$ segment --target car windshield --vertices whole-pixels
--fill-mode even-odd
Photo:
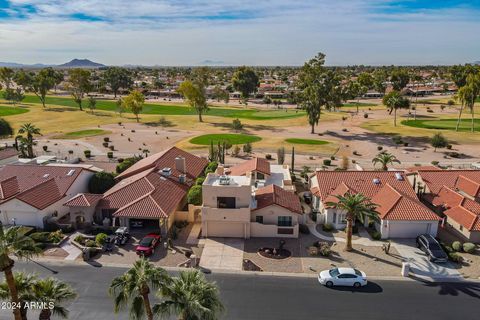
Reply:
[[[154,238],[150,237],[147,237],[143,238],[140,242],[140,246],[147,246],[147,247],[151,245],[153,241]]]
[[[354,269],[355,274],[358,276],[362,276],[362,275],[361,271],[360,271],[356,269]]]
[[[339,272],[337,268],[333,269],[332,268],[329,272],[329,274],[333,277],[335,277],[339,275]]]

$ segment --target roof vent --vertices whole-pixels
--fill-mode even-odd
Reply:
[[[71,176],[75,173],[75,169],[71,169],[67,174],[67,176]]]
[[[183,184],[186,183],[186,175],[184,174],[180,174],[178,178],[179,182]]]
[[[219,184],[222,185],[229,185],[230,183],[230,177],[226,176],[227,175],[224,175],[220,176],[219,180]]]
[[[375,178],[374,177],[373,182],[375,185],[379,185],[380,183],[380,179],[379,178]]]
[[[404,178],[401,173],[397,172],[396,174],[395,172],[395,176],[398,181],[403,181],[404,179]]]
[[[47,173],[43,175],[43,178],[47,178],[51,175]]]
[[[172,168],[166,167],[164,168],[160,171],[161,175],[162,175],[166,177],[170,176],[172,172],[171,169]]]

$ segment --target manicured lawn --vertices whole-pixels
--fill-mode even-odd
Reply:
[[[405,120],[401,122],[404,125],[412,127],[428,129],[445,130],[455,130],[457,119],[439,119],[437,120]],[[460,124],[459,131],[471,131],[471,119],[463,118]],[[475,131],[480,131],[480,119],[475,119]]]
[[[290,139],[285,139],[285,142],[293,144],[297,144],[314,145],[322,145],[330,143],[327,141],[312,139],[308,139],[292,138],[288,138]]]
[[[267,120],[291,118],[300,117],[305,115],[304,110],[273,110],[263,111],[252,109],[215,107],[211,107],[206,115],[225,117],[250,119],[253,120]],[[167,105],[151,103],[145,103],[141,114],[177,115],[196,115],[195,111],[187,106],[183,105]],[[77,104],[69,97],[48,96],[46,100],[46,105],[55,105],[69,107],[78,108]],[[96,109],[101,110],[111,111],[115,112],[117,108],[116,102],[111,100],[97,100]],[[40,100],[35,96],[27,95],[23,102],[28,103],[40,103]],[[87,110],[85,100],[84,105],[84,109]]]
[[[240,144],[244,144],[249,142],[251,143],[256,142],[262,140],[260,137],[252,135],[238,134],[208,134],[195,137],[190,140],[190,143],[200,145],[209,145],[213,142],[214,145],[226,141],[233,145]]]
[[[379,106],[379,104],[370,103],[360,102],[358,105],[360,107],[372,107]],[[358,104],[355,102],[348,102],[350,103],[345,103],[341,106],[344,107],[348,107],[346,108],[355,107],[356,109],[357,105]]]
[[[28,112],[29,112],[29,110],[25,108],[19,107],[4,106],[0,106],[0,117],[3,117],[13,115],[22,114]]]
[[[86,129],[88,130],[84,130],[68,132],[57,137],[57,138],[68,139],[73,139],[86,137],[100,135],[109,133],[109,131],[100,129]]]

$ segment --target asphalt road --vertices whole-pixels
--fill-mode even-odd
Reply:
[[[418,281],[374,281],[367,286],[358,290],[344,288],[330,289],[319,285],[315,278],[280,277],[249,275],[212,274],[206,276],[211,280],[216,281],[220,288],[222,299],[227,309],[224,319],[260,319],[264,320],[299,319],[379,319],[383,320],[432,319],[478,319],[478,308],[480,304],[480,283],[426,283]],[[126,269],[107,267],[98,268],[89,266],[69,265],[58,266],[48,265],[59,273],[54,276],[72,284],[79,294],[79,298],[67,308],[71,311],[68,319],[79,319],[83,320],[98,319],[106,320],[113,319],[128,319],[128,313],[113,315],[112,300],[107,294],[107,288],[112,278],[123,273]],[[50,272],[32,263],[22,263],[18,262],[15,269],[35,272],[42,276],[53,275]],[[0,310],[0,319],[13,319],[10,311]],[[29,319],[36,319],[36,313],[31,311]]]

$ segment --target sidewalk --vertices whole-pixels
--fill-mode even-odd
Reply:
[[[376,241],[372,240],[369,234],[364,229],[360,228],[359,233],[360,239],[352,240],[352,244],[367,246],[381,246],[385,243],[382,241]],[[347,239],[333,235],[332,237],[326,236],[320,233],[316,229],[317,224],[309,223],[307,225],[312,235],[322,240],[333,242],[345,243]]]

